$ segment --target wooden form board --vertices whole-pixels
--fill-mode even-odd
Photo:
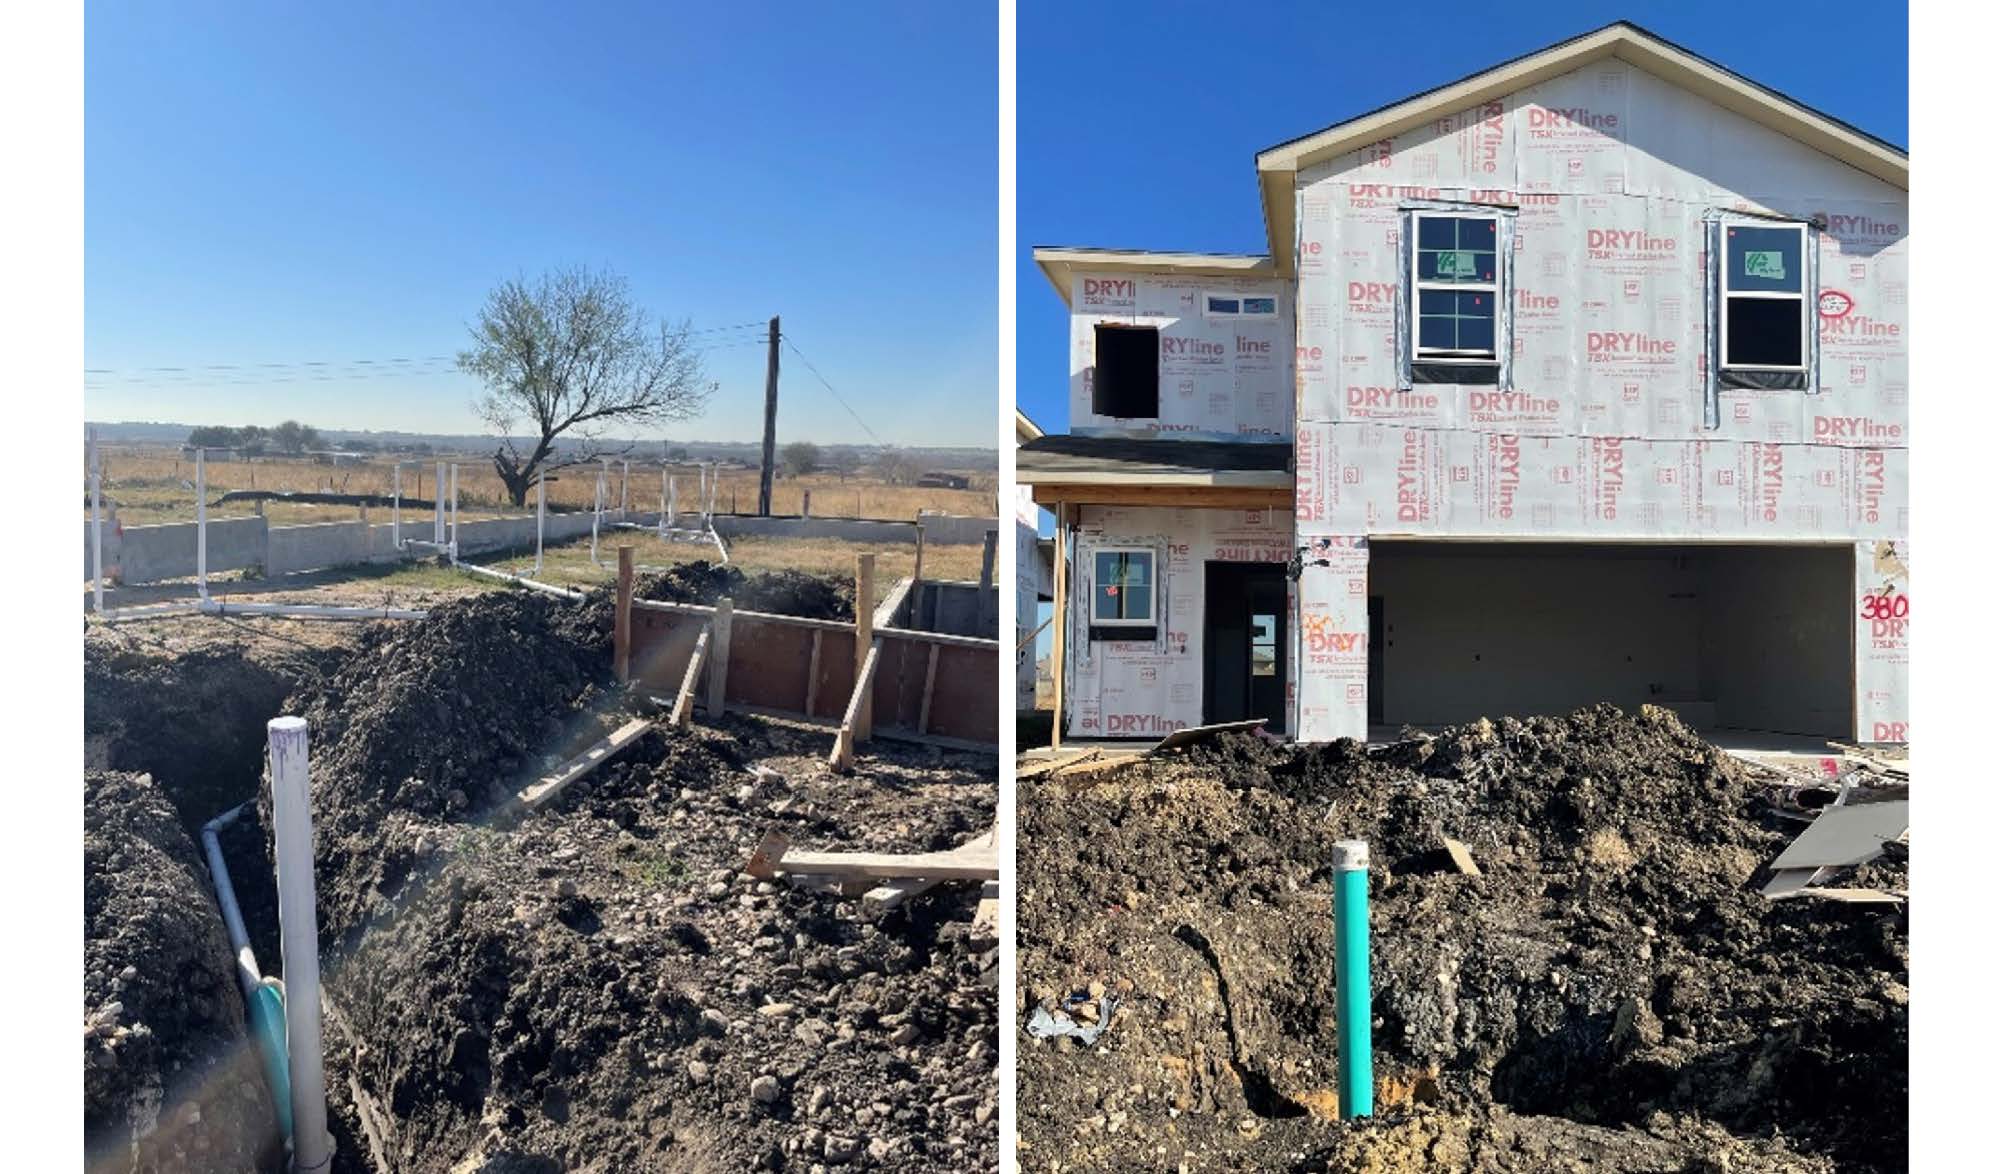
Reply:
[[[870,695],[871,731],[986,745],[998,743],[1003,690],[1010,678],[1001,672],[998,641],[891,628],[875,628],[880,653]],[[859,657],[854,625],[734,610],[728,618],[728,640],[709,640],[707,681],[722,673],[724,707],[842,721],[851,701]],[[629,610],[629,679],[639,690],[668,697],[678,695],[698,634],[717,619],[716,609],[678,605],[666,610],[637,600]],[[861,744],[869,732],[863,724],[855,730]]]

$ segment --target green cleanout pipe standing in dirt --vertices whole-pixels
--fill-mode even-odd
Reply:
[[[1371,1039],[1368,882],[1369,848],[1365,841],[1337,841],[1333,846],[1334,963],[1339,1089],[1339,1115],[1343,1119],[1371,1116],[1373,1111],[1373,1078]]]

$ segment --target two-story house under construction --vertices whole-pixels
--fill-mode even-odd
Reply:
[[[1373,729],[1562,710],[1598,701],[1669,706],[1698,727],[1907,741],[1908,159],[1905,152],[1632,26],[1620,23],[1260,153],[1257,168],[1269,253],[1235,256],[1042,247],[1036,261],[1071,310],[1070,431],[1023,444],[1018,475],[1056,516],[1056,728],[1070,738],[1154,738],[1181,727],[1256,717],[1293,739],[1363,738]]]

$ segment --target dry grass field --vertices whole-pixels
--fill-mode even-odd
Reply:
[[[843,479],[828,471],[797,478],[778,475],[772,491],[772,513],[800,514],[808,491],[814,516],[912,520],[920,509],[966,516],[991,516],[995,508],[996,474],[987,470],[971,473],[974,490],[956,490],[887,485],[866,472]],[[222,493],[237,490],[390,494],[393,486],[392,459],[341,468],[304,458],[271,457],[244,462],[210,462],[206,470],[211,518],[249,516],[256,511],[251,503],[212,504]],[[173,448],[106,447],[102,458],[105,498],[116,503],[118,519],[128,524],[190,521],[194,518],[193,463]],[[501,483],[485,456],[459,455],[459,501],[466,514],[511,511]],[[759,473],[753,469],[722,468],[715,507],[721,512],[756,512]],[[548,482],[549,506],[591,507],[597,479],[594,469],[567,469]],[[276,524],[349,520],[359,515],[356,507],[272,503],[264,512]],[[663,486],[661,465],[632,463],[629,474],[629,500],[633,510],[658,510]],[[428,500],[435,490],[435,461],[431,460],[402,470],[402,490],[406,497]],[[673,467],[680,509],[692,510],[697,497],[700,475],[692,464]],[[613,462],[608,483],[608,504],[614,508],[622,499],[624,480],[622,462]],[[403,509],[404,523],[428,522],[429,510]],[[86,471],[83,511],[89,511]]]

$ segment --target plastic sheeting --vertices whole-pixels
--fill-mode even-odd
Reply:
[[[1280,443],[1288,441],[1293,429],[1293,284],[1276,279],[1169,278],[1158,276],[1077,273],[1074,278],[1071,330],[1070,425],[1073,434],[1152,438],[1157,436]],[[1095,326],[1105,324],[1157,327],[1160,333],[1159,414],[1155,420],[1118,419],[1093,414]],[[1272,317],[1212,317],[1202,312],[1207,292],[1274,297],[1277,311]]]

